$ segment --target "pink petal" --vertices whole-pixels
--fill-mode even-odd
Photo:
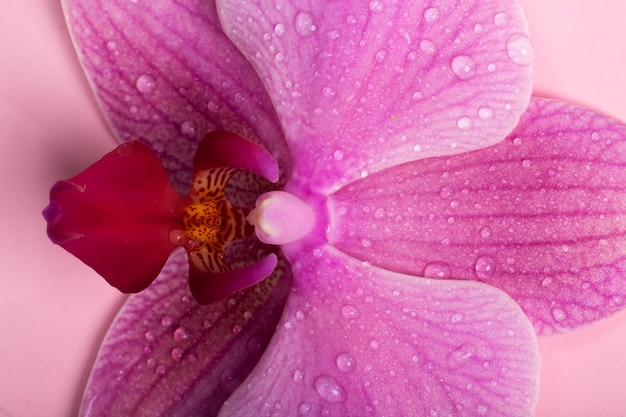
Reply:
[[[241,292],[226,300],[207,306],[201,306],[194,302],[189,292],[187,280],[187,260],[184,253],[179,253],[169,261],[161,275],[148,289],[130,298],[112,325],[101,349],[83,400],[80,417],[131,416],[135,417],[180,416],[188,417],[216,415],[223,402],[247,375],[263,352],[281,314],[291,281],[289,269],[282,269],[280,273],[289,275],[279,280],[277,275],[248,291]]]
[[[502,143],[490,148],[459,156],[426,160],[389,169],[344,189],[332,197],[334,220],[331,242],[353,256],[394,271],[430,277],[480,280],[503,289],[517,301],[532,320],[538,332],[544,334],[571,329],[609,315],[625,306],[626,290],[626,125],[584,108],[552,100],[534,99],[514,132]]]
[[[273,416],[318,415],[347,416],[428,416],[443,415],[466,416],[531,416],[537,399],[539,359],[536,339],[531,325],[517,305],[503,292],[479,283],[419,279],[382,270],[357,261],[327,246],[302,255],[294,261],[294,287],[277,331],[260,363],[249,377],[225,404],[220,416],[255,416],[269,414]]]
[[[311,181],[313,189],[327,190],[392,165],[431,156],[454,154],[495,144],[512,130],[530,98],[532,50],[520,6],[512,0],[494,2],[446,0],[432,4],[426,1],[392,2],[383,0],[326,2],[235,0],[220,0],[219,15],[225,31],[259,72],[274,102],[296,162],[293,175],[297,181]]]
[[[198,141],[210,130],[224,129],[253,139],[263,144],[279,161],[283,169],[288,170],[290,165],[288,152],[269,98],[255,72],[225,36],[218,24],[214,1],[188,0],[175,1],[163,0],[148,1],[108,0],[63,0],[69,26],[82,62],[108,120],[116,134],[123,140],[138,138],[151,144],[165,160],[167,168],[174,174],[175,184],[179,190],[185,189],[190,181],[191,165]]]
[[[149,147],[134,140],[120,146],[75,177],[55,183],[50,193],[50,204],[43,212],[48,224],[48,234],[52,241],[58,244],[98,272],[112,285],[124,292],[136,292],[145,288],[155,279],[169,256],[176,246],[170,242],[169,234],[174,229],[179,228],[182,209],[187,203],[187,199],[174,190],[161,161]]]

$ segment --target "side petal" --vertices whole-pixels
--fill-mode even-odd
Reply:
[[[168,262],[161,275],[149,288],[139,294],[131,296],[112,325],[101,348],[83,399],[80,417],[128,416],[147,417],[203,417],[216,415],[223,402],[245,378],[254,366],[268,343],[282,311],[291,282],[289,268],[282,269],[261,284],[212,305],[200,306],[191,297],[187,281],[187,258],[180,251]]]
[[[160,158],[147,146],[135,140],[121,145],[81,173],[67,180],[57,182],[50,191],[50,204],[44,211],[44,216],[48,223],[48,235],[54,243],[58,244],[95,270],[111,284],[124,292],[136,292],[145,288],[155,279],[169,256],[176,246],[170,241],[170,231],[181,227],[180,220],[183,207],[187,204],[187,199],[173,189]]]
[[[354,256],[378,266],[401,272],[430,277],[480,280],[503,289],[521,305],[541,334],[567,330],[597,320],[625,307],[626,295],[626,126],[610,118],[577,106],[553,100],[534,99],[520,124],[505,141],[491,148],[449,158],[437,158],[399,166],[346,187],[331,198],[335,215],[330,241]]]
[[[106,116],[114,131],[121,140],[140,139],[148,143],[159,152],[180,191],[185,190],[190,181],[191,165],[198,141],[209,131],[217,129],[228,130],[261,143],[277,158],[285,172],[289,172],[290,163],[287,148],[269,98],[255,72],[222,32],[217,19],[214,1],[191,0],[171,1],[167,0],[143,1],[63,0],[67,21],[82,63]]]
[[[391,165],[432,156],[454,154],[487,146],[499,142],[514,128],[530,97],[532,48],[520,6],[512,0],[494,2],[445,0],[434,3],[425,1],[393,2],[384,0],[327,2],[323,1],[302,1],[218,0],[219,16],[225,31],[259,72],[274,103],[296,162],[294,179],[311,183],[315,191],[322,192]]]
[[[505,293],[480,283],[419,279],[375,268],[348,257],[331,247],[322,247],[300,257],[294,263],[294,287],[275,335],[259,364],[249,377],[225,404],[219,416],[259,416],[267,412],[274,416],[317,415],[348,416],[426,416],[443,415],[466,416],[531,416],[537,399],[539,356],[533,329],[521,310]]]

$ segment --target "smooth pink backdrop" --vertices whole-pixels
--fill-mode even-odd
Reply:
[[[0,417],[68,417],[76,414],[82,390],[101,338],[124,298],[87,267],[48,241],[40,211],[47,203],[48,189],[55,180],[74,175],[115,146],[74,54],[58,0],[3,0],[0,22],[0,231]],[[626,121],[626,6],[622,0],[523,0],[535,46],[535,90],[538,94],[567,99],[590,106]],[[606,320],[570,334],[540,339],[542,357],[541,396],[536,417],[626,417],[626,311]]]

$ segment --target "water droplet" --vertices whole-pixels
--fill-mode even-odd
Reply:
[[[488,280],[492,278],[494,274],[495,268],[495,259],[490,256],[481,256],[476,260],[475,267],[475,273],[479,280]]]
[[[329,402],[335,403],[342,402],[346,400],[345,390],[332,376],[328,375],[320,375],[315,381],[315,388],[320,397]]]
[[[300,369],[296,369],[294,372],[293,377],[293,381],[299,383],[303,381],[304,379],[304,371]]]
[[[381,207],[376,210],[374,214],[375,219],[380,220],[384,218],[385,214],[385,209]]]
[[[492,108],[485,106],[486,107],[481,107],[478,112],[479,117],[482,119],[489,119],[493,117],[493,113],[494,113]]]
[[[466,116],[462,116],[464,117],[460,117],[457,121],[457,127],[462,130],[467,130],[472,127],[472,123],[473,123],[471,118]]]
[[[481,228],[480,232],[480,236],[484,239],[486,239],[490,237],[492,233],[492,231],[489,227],[485,226],[486,227]]]
[[[520,33],[514,34],[509,37],[506,44],[506,48],[507,54],[513,63],[522,66],[527,66],[531,64],[533,60],[533,48],[531,40],[527,35]]]
[[[227,368],[222,374],[220,378],[220,385],[223,391],[228,394],[232,394],[239,386],[241,384],[241,380],[238,378],[233,369]]]
[[[597,141],[600,140],[600,135],[599,133],[594,131],[594,132],[591,133],[591,138],[593,141]]]
[[[213,113],[217,111],[218,109],[219,108],[217,103],[213,101],[209,101],[207,104],[207,109],[211,112]]]
[[[524,159],[523,161],[522,159],[521,165],[524,167],[529,167],[531,165],[531,161],[528,159]]]
[[[155,368],[157,363],[155,359],[153,358],[148,358],[146,362],[146,366],[149,368]]]
[[[174,332],[174,338],[177,342],[181,343],[189,339],[190,335],[189,330],[186,328],[181,326],[177,328]]]
[[[163,365],[158,365],[155,369],[155,374],[160,375],[164,375],[166,372],[166,367]]]
[[[415,144],[413,147],[413,151],[416,152],[421,152],[422,149],[420,145],[419,144]]]
[[[339,354],[336,358],[336,365],[339,371],[346,373],[351,372],[355,369],[356,365],[356,361],[354,357],[350,354],[346,352]]]
[[[285,35],[286,31],[286,28],[284,24],[280,23],[279,23],[275,25],[274,29],[274,33],[277,37],[281,37]]]
[[[482,33],[484,30],[484,28],[482,24],[478,23],[477,22],[474,26],[474,32],[477,33]]]
[[[432,23],[436,22],[439,18],[440,17],[440,13],[438,9],[433,7],[424,10],[424,15],[423,13],[424,18],[428,23]]]
[[[456,369],[461,367],[465,365],[470,361],[473,356],[475,352],[475,347],[470,344],[464,344],[455,350],[451,352],[447,357],[447,361],[448,367],[452,369]]]
[[[358,312],[356,308],[352,305],[347,304],[349,305],[344,305],[341,309],[341,315],[346,319],[352,319],[358,317]]]
[[[452,194],[452,190],[451,188],[446,186],[446,187],[441,188],[440,192],[440,196],[443,198],[449,198]]]
[[[463,315],[459,313],[454,313],[450,318],[450,322],[454,324],[461,322],[463,319]]]
[[[336,90],[331,87],[327,86],[326,86],[322,88],[322,92],[323,96],[328,98],[333,97],[335,96],[336,92]]]
[[[238,325],[234,325],[232,329],[233,336],[239,334],[242,330],[242,326]]]
[[[478,415],[486,415],[489,410],[489,408],[488,406],[483,404],[479,404],[477,407],[477,411]]]
[[[333,154],[333,158],[334,156],[335,160],[339,161],[343,160],[345,155],[344,155],[343,151],[339,150],[336,150]]]
[[[476,72],[476,63],[470,56],[466,55],[458,55],[451,60],[451,67],[452,71],[458,79],[462,80],[466,80],[470,79],[475,76]]]
[[[117,45],[115,41],[110,41],[106,43],[106,46],[109,51],[115,51],[117,47]]]
[[[566,313],[563,309],[559,308],[553,308],[551,314],[555,321],[560,322],[566,319],[567,318],[567,314]]]
[[[189,120],[182,123],[180,129],[181,133],[184,137],[191,138],[195,138],[197,134],[197,126],[196,122],[192,120]]]
[[[373,12],[382,12],[384,8],[384,3],[383,5],[382,1],[377,0],[373,0],[369,2],[369,9]]]
[[[508,25],[509,20],[509,16],[505,13],[497,13],[494,17],[494,24],[499,27],[503,27],[507,25]]]
[[[315,18],[311,14],[307,12],[301,11],[296,15],[295,20],[295,24],[296,30],[298,34],[304,37],[311,35],[316,29]]]
[[[442,262],[432,262],[427,265],[424,269],[423,274],[425,278],[430,278],[445,279],[450,277],[451,273],[450,267],[446,264]]]
[[[387,55],[387,51],[383,49],[382,49],[378,51],[377,52],[375,55],[375,61],[378,63],[382,64],[385,60]]]
[[[148,331],[144,333],[144,337],[146,341],[151,342],[155,340],[155,336],[154,335],[151,331]]]
[[[141,74],[137,79],[135,85],[138,91],[142,93],[149,93],[153,92],[156,88],[156,79],[152,75],[146,74]]]
[[[298,408],[298,411],[300,415],[308,415],[308,414],[312,408],[312,404],[311,404],[304,402],[300,404]]]
[[[170,353],[171,358],[175,361],[178,362],[180,361],[183,355],[183,351],[180,347],[176,347],[172,349]]]
[[[419,44],[420,50],[426,54],[429,55],[433,55],[436,53],[437,49],[435,43],[428,39],[422,39]]]
[[[162,317],[161,322],[162,326],[167,327],[171,326],[173,322],[173,318],[170,316],[165,315],[165,316]]]

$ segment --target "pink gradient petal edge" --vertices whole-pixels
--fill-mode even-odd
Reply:
[[[549,334],[572,329],[607,316],[623,308],[626,302],[626,125],[588,109],[555,100],[533,99],[520,123],[505,141],[492,147],[461,155],[419,161],[383,171],[341,190],[332,197],[334,216],[332,243],[356,257],[383,268],[433,278],[479,280],[504,290],[519,303],[532,320],[539,334]]]
[[[282,311],[290,286],[290,271],[282,265],[273,277],[254,287],[214,304],[201,306],[194,301],[189,290],[187,277],[188,261],[182,250],[172,257],[157,280],[147,289],[139,294],[131,296],[114,321],[103,343],[86,389],[80,417],[122,416],[149,417],[157,416],[183,417],[216,415],[222,403],[250,372],[267,345]]]
[[[517,3],[508,0],[496,2],[447,0],[434,3],[426,2],[347,1],[337,2],[307,1],[255,1],[223,0],[217,2],[220,20],[227,34],[255,67],[264,81],[276,108],[294,159],[294,180],[307,183],[317,192],[325,192],[367,174],[395,164],[436,155],[454,154],[498,143],[514,127],[530,97],[532,51],[523,14]]]
[[[71,32],[84,68],[113,130],[121,140],[139,139],[150,144],[162,157],[179,191],[185,190],[190,181],[192,160],[199,140],[210,130],[224,129],[262,143],[279,162],[285,172],[289,172],[290,162],[286,146],[271,103],[259,79],[243,57],[223,34],[218,22],[213,1],[189,0],[179,2],[162,0],[148,2],[88,0],[64,0],[63,3]]]
[[[388,272],[357,261],[329,246],[315,248],[293,260],[294,285],[275,335],[258,365],[249,377],[225,404],[220,416],[255,416],[267,412],[274,416],[317,415],[350,416],[386,415],[403,416],[453,415],[458,416],[529,416],[534,409],[538,393],[539,355],[534,330],[522,311],[504,292],[480,283],[421,279]]]

